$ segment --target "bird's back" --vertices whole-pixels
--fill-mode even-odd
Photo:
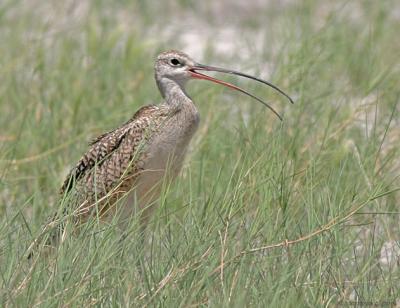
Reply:
[[[151,105],[142,108],[127,122],[118,128],[102,135],[92,141],[88,150],[70,172],[61,188],[61,193],[66,201],[67,211],[80,220],[86,220],[95,210],[102,215],[109,211],[111,206],[133,186],[138,176],[143,169],[145,164],[147,147],[151,140],[170,115],[169,110],[162,105],[158,106]]]

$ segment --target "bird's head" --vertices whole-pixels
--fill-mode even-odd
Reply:
[[[220,84],[243,93],[258,101],[270,109],[282,120],[281,116],[269,105],[262,100],[239,87],[229,83],[206,75],[199,72],[200,71],[211,71],[235,75],[251,79],[262,83],[271,87],[286,97],[292,103],[294,102],[289,95],[276,86],[264,80],[247,74],[232,70],[200,64],[195,61],[185,53],[174,50],[173,50],[160,53],[156,59],[155,68],[155,77],[162,93],[164,94],[167,89],[166,89],[171,82],[177,84],[182,88],[185,86],[186,82],[192,79],[201,79]]]
[[[179,85],[184,86],[187,81],[191,79],[191,73],[190,71],[197,63],[184,53],[179,51],[171,50],[159,54],[156,60],[155,67],[155,74],[157,81],[166,78],[172,80],[178,83]]]

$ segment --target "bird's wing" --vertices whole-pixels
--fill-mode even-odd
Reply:
[[[96,166],[101,166],[107,159],[111,155],[120,147],[127,135],[141,136],[148,126],[150,122],[149,119],[153,118],[161,111],[160,107],[153,105],[143,107],[136,112],[132,118],[121,126],[113,130],[101,135],[93,140],[90,144],[89,150],[85,153],[74,168],[70,171],[61,188],[61,194],[64,194],[70,191],[74,185],[74,183],[80,180]],[[135,138],[136,147],[141,142],[142,138]],[[135,144],[132,144],[131,152],[135,152]]]

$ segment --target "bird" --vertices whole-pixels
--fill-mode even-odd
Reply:
[[[155,61],[154,71],[156,83],[163,99],[159,105],[148,105],[141,108],[126,122],[120,126],[97,137],[90,143],[87,151],[70,171],[62,185],[60,192],[63,200],[64,208],[62,215],[71,214],[74,224],[79,225],[88,221],[90,217],[96,216],[102,221],[111,221],[119,210],[118,225],[125,229],[134,213],[139,213],[141,225],[146,225],[160,195],[163,183],[174,180],[180,172],[189,144],[199,125],[200,118],[198,108],[186,91],[187,82],[194,79],[207,80],[227,87],[249,96],[267,107],[280,119],[283,119],[271,106],[258,97],[237,86],[222,80],[203,74],[208,71],[229,74],[254,80],[273,88],[293,103],[293,99],[281,89],[271,83],[256,77],[237,71],[198,63],[185,53],[175,50],[160,52]],[[51,238],[58,240],[64,228],[58,226],[56,235]],[[55,215],[49,222],[56,221]]]

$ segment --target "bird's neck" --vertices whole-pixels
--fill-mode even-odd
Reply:
[[[191,137],[196,130],[198,126],[199,122],[199,113],[197,108],[191,99],[186,93],[184,89],[184,84],[180,84],[173,80],[165,78],[160,80],[156,78],[158,86],[162,95],[165,100],[165,103],[168,107],[170,111],[175,117],[176,121],[173,123],[179,123],[179,131],[182,132],[185,140],[189,141]],[[174,124],[175,129],[177,124]]]
[[[190,98],[185,91],[184,88],[185,85],[168,78],[163,78],[158,80],[157,79],[157,84],[163,97],[168,105],[172,107],[180,109],[182,107],[187,104],[194,104]]]

